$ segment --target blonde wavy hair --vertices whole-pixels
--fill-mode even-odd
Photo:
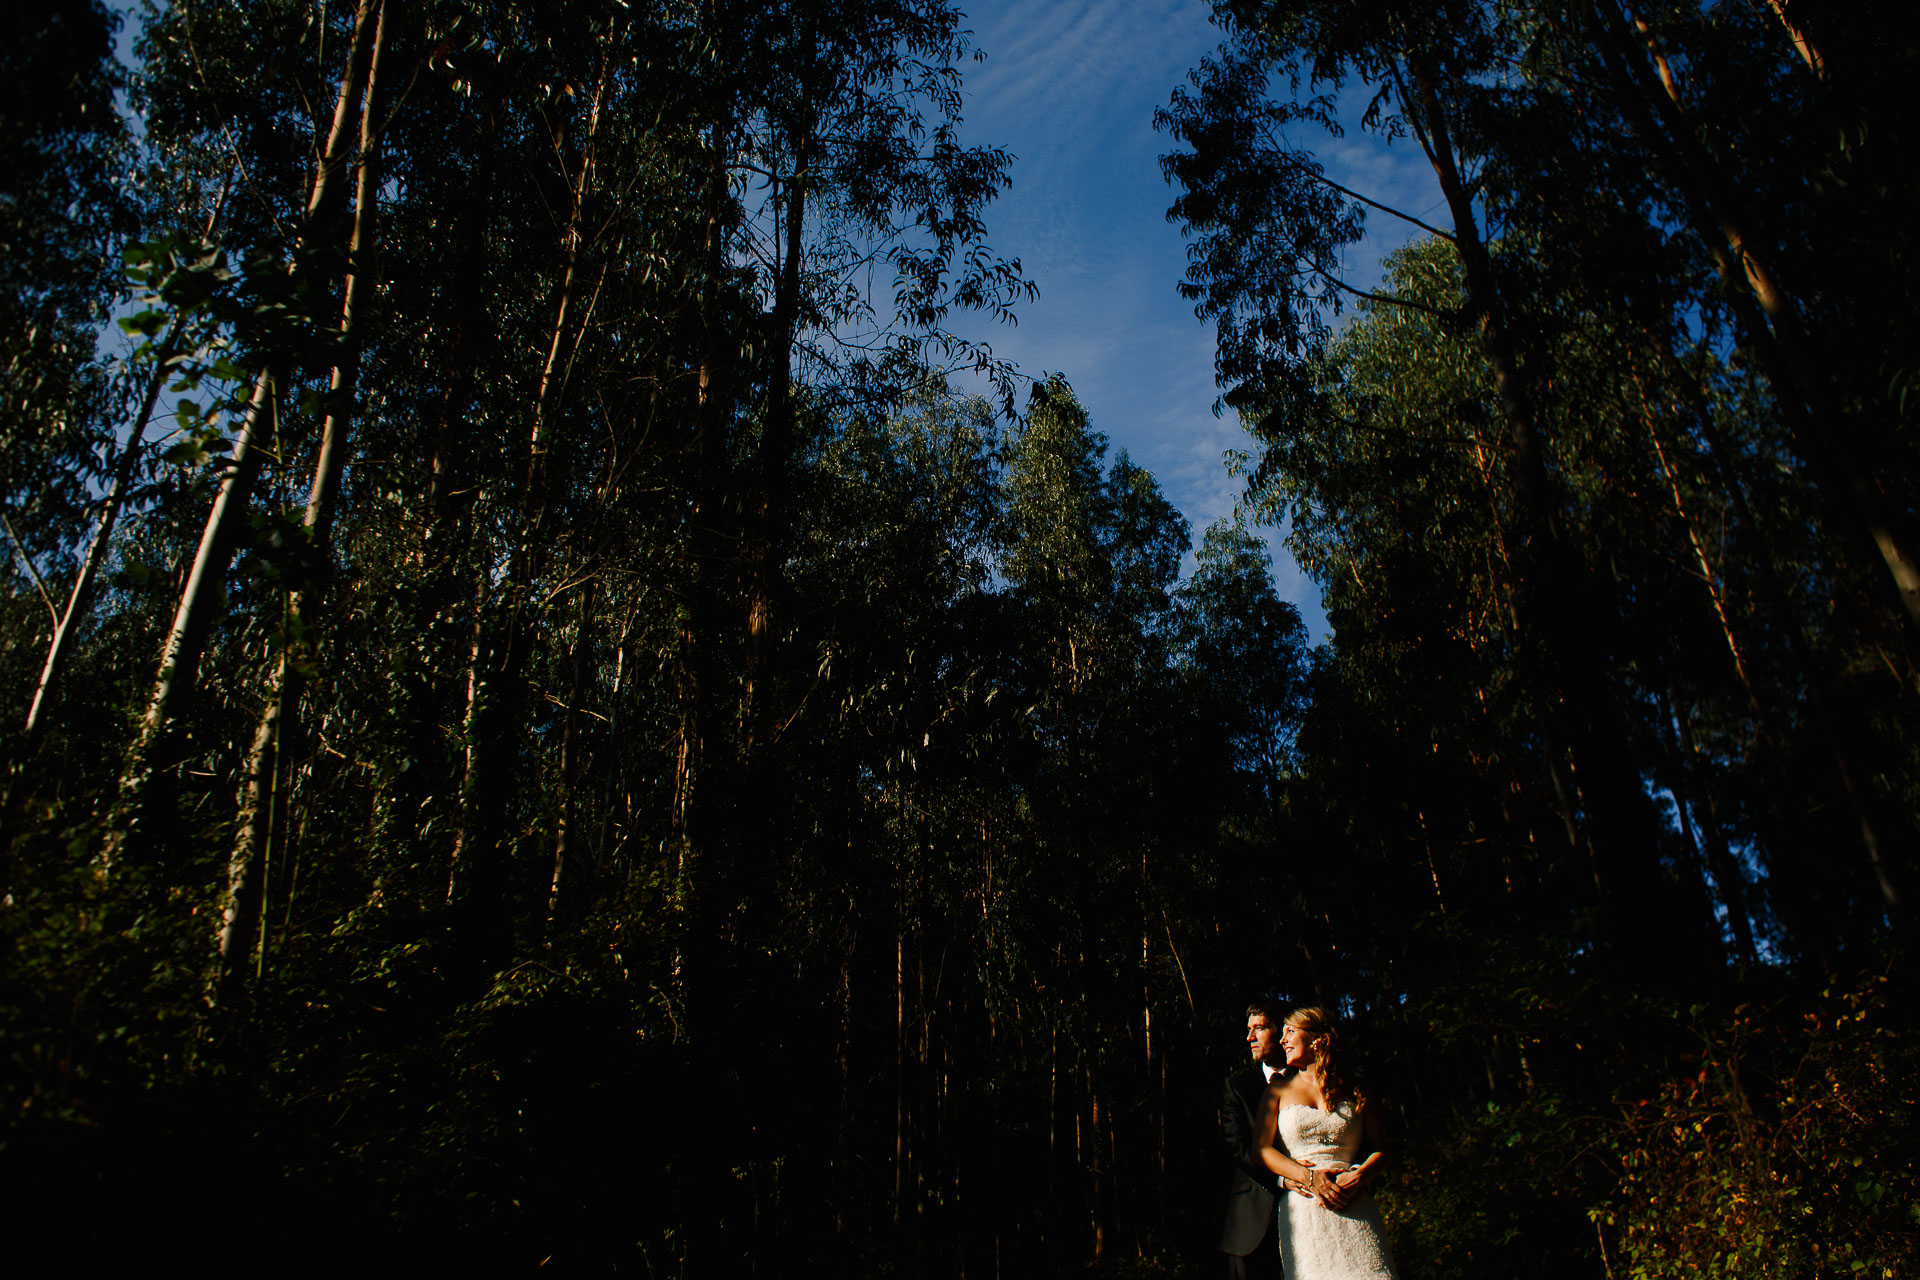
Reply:
[[[1306,1006],[1293,1009],[1285,1018],[1285,1025],[1303,1032],[1321,1067],[1324,1091],[1330,1104],[1336,1103],[1345,1097],[1358,1095],[1346,1074],[1338,1023],[1328,1010],[1320,1006]]]

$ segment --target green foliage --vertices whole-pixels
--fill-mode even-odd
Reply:
[[[1629,1102],[1606,1138],[1617,1179],[1614,1194],[1588,1212],[1606,1231],[1614,1274],[1644,1277],[1684,1273],[1708,1276],[1900,1276],[1920,1260],[1920,1165],[1912,1154],[1916,1122],[1914,1028],[1885,977],[1873,977],[1858,985],[1820,991],[1818,999],[1739,1006],[1730,1017],[1697,1023],[1697,1072],[1664,1082],[1656,1094]]]
[[[61,0],[0,17],[0,269],[0,512],[10,525],[7,580],[34,589],[17,557],[30,556],[43,579],[64,574],[111,436],[121,388],[96,349],[97,332],[118,300],[113,254],[133,228],[140,197],[123,183],[130,142],[112,97],[126,77],[113,58],[114,15],[97,0]],[[0,616],[0,648],[12,653],[33,650],[46,631],[42,605],[22,617]],[[10,661],[0,664],[0,683],[16,690],[28,676]]]

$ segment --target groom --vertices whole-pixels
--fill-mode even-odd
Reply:
[[[1260,997],[1247,1006],[1247,1043],[1252,1060],[1250,1068],[1230,1074],[1224,1083],[1220,1109],[1220,1122],[1232,1167],[1220,1244],[1229,1280],[1280,1280],[1281,1270],[1276,1237],[1276,1196],[1281,1193],[1281,1180],[1261,1163],[1256,1154],[1261,1101],[1269,1080],[1285,1066],[1280,1040],[1285,1014],[1276,1000]]]

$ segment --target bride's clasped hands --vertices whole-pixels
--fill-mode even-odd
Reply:
[[[1351,1206],[1365,1191],[1366,1175],[1360,1168],[1331,1166],[1325,1169],[1314,1168],[1310,1162],[1303,1162],[1316,1177],[1306,1189],[1309,1197],[1328,1208],[1338,1211]]]

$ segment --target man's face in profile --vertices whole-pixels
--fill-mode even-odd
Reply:
[[[1266,1061],[1278,1062],[1280,1051],[1280,1027],[1271,1025],[1264,1015],[1254,1014],[1247,1019],[1247,1042],[1252,1060],[1256,1063]]]

